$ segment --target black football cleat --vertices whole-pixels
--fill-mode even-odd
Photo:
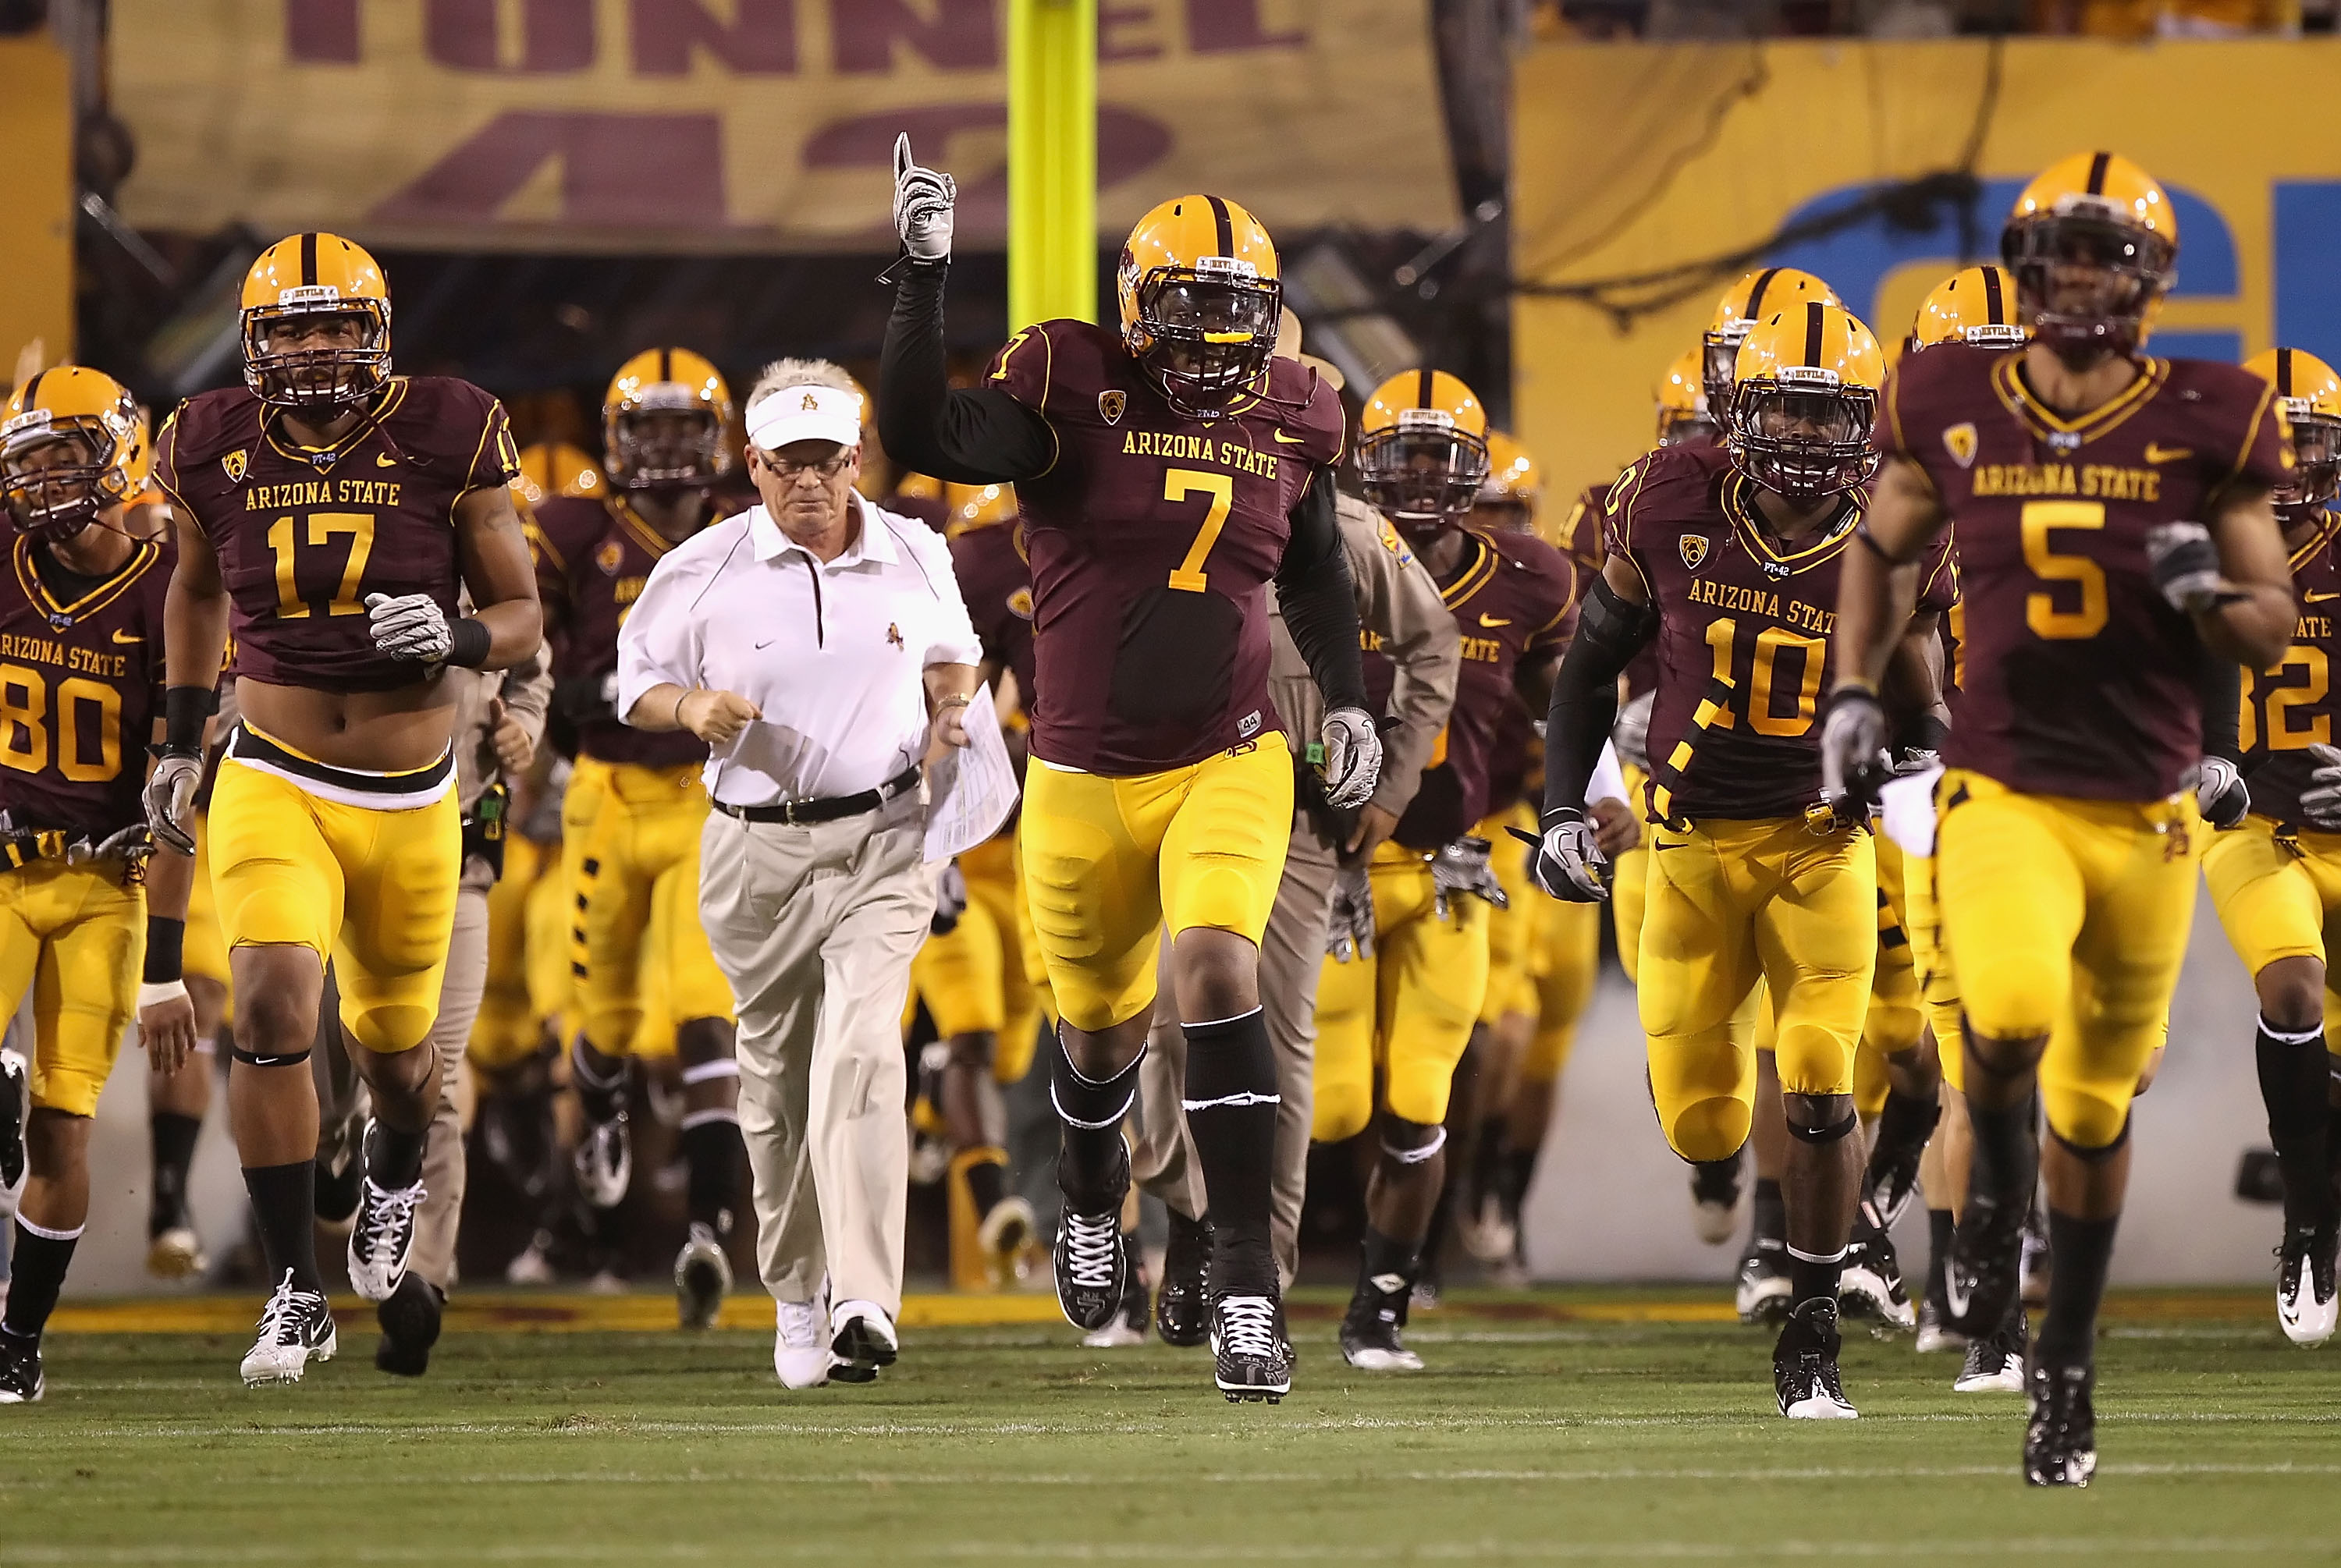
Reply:
[[[1690,1187],[1694,1230],[1701,1241],[1711,1245],[1721,1245],[1729,1240],[1735,1228],[1736,1212],[1741,1194],[1741,1156],[1736,1155],[1728,1159],[1692,1164]]]
[[[1953,1384],[1954,1392],[2022,1394],[2027,1386],[2025,1367],[2028,1329],[2025,1311],[2019,1300],[1999,1330],[1984,1339],[1968,1340],[1962,1369]]]
[[[1052,1255],[1053,1277],[1061,1310],[1071,1324],[1088,1333],[1105,1329],[1121,1309],[1125,1294],[1129,1255],[1122,1244],[1120,1217],[1131,1177],[1126,1150],[1109,1193],[1076,1195],[1066,1193]],[[1060,1185],[1062,1191],[1062,1166],[1060,1162]]]
[[[45,1393],[39,1338],[23,1336],[0,1330],[0,1404],[21,1404],[40,1402]]]
[[[1149,1288],[1136,1254],[1136,1233],[1125,1233],[1121,1240],[1128,1255],[1124,1264],[1125,1290],[1121,1305],[1114,1319],[1104,1327],[1084,1335],[1082,1344],[1089,1348],[1127,1348],[1145,1344],[1148,1337],[1151,1305]]]
[[[2028,1368],[2027,1377],[2029,1414],[2024,1446],[2024,1469],[2027,1484],[2040,1486],[2087,1487],[2092,1479],[2097,1463],[2094,1436],[2093,1368],[2084,1365],[2052,1365],[2035,1364]]]
[[[1340,1343],[1345,1361],[1353,1367],[1371,1372],[1418,1371],[1424,1365],[1420,1356],[1404,1345],[1402,1336],[1410,1303],[1411,1285],[1403,1275],[1389,1273],[1360,1283],[1354,1293],[1340,1328]]]
[[[15,1190],[25,1178],[27,1158],[25,1133],[28,1101],[28,1080],[26,1067],[13,1052],[0,1054],[0,1187]]]
[[[382,1333],[374,1355],[376,1369],[395,1375],[419,1378],[427,1372],[431,1352],[441,1333],[444,1295],[435,1286],[412,1272],[403,1275],[391,1295],[377,1305],[377,1318]]]
[[[1280,1295],[1227,1293],[1219,1296],[1213,1304],[1210,1335],[1214,1355],[1215,1384],[1230,1403],[1263,1400],[1275,1404],[1290,1390],[1292,1358]]]
[[[1775,1390],[1781,1414],[1790,1419],[1855,1419],[1858,1414],[1843,1390],[1838,1358],[1841,1345],[1837,1303],[1826,1298],[1812,1298],[1798,1304],[1789,1312],[1774,1351]]]
[[[1840,1274],[1839,1304],[1846,1315],[1873,1318],[1886,1329],[1907,1332],[1915,1328],[1917,1319],[1892,1243],[1881,1231],[1858,1236],[1850,1245]]]
[[[1200,1347],[1210,1341],[1210,1315],[1207,1274],[1212,1245],[1212,1232],[1208,1218],[1191,1219],[1170,1209],[1168,1239],[1163,1262],[1162,1277],[1153,1307],[1156,1331],[1165,1344],[1182,1348]]]
[[[1988,1337],[2005,1322],[2011,1308],[2019,1304],[2025,1208],[2018,1203],[2002,1203],[1978,1196],[1969,1197],[1945,1262],[1943,1284],[1944,1326],[1973,1341]]]
[[[1782,1321],[1787,1315],[1794,1295],[1784,1241],[1769,1237],[1753,1237],[1741,1260],[1735,1294],[1735,1307],[1743,1325]]]

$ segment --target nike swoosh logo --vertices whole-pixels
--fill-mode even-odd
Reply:
[[[1493,618],[1482,612],[1478,620],[1482,628],[1492,629],[1507,626],[1512,623],[1509,618]]]
[[[131,634],[116,630],[112,634],[112,640],[118,644],[132,644],[144,642],[143,636]]]
[[[1682,847],[1679,843],[1669,843],[1665,841],[1653,839],[1652,849],[1656,850],[1661,850]]]
[[[2144,460],[2147,464],[2160,464],[2193,456],[2192,449],[2181,447],[2168,448],[2162,447],[2149,441],[2145,450]]]
[[[377,467],[384,468],[396,466],[397,460],[386,454],[377,453],[375,460]]]
[[[2305,601],[2310,603],[2324,602],[2341,598],[2341,591],[2318,593],[2314,591],[2304,594]]]
[[[1284,444],[1302,444],[1305,438],[1287,435],[1280,428],[1272,432],[1273,437],[1277,442]]]
[[[753,644],[755,650],[761,650],[771,646],[778,639],[772,639]]]
[[[1961,1278],[1957,1269],[1947,1264],[1944,1272],[1944,1286],[1945,1303],[1950,1321],[1955,1325],[1966,1322],[1971,1302],[1971,1287]]]

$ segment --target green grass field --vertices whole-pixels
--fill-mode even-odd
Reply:
[[[1296,1392],[1279,1407],[1227,1405],[1210,1388],[1202,1353],[1082,1350],[1063,1325],[907,1329],[903,1361],[877,1386],[784,1394],[771,1376],[769,1332],[451,1332],[426,1381],[397,1382],[373,1370],[371,1319],[345,1313],[341,1357],[296,1387],[247,1393],[234,1375],[244,1335],[59,1333],[50,1342],[47,1401],[0,1418],[0,1563],[893,1563],[1560,1561],[1789,1559],[2341,1562],[2341,1351],[2299,1353],[2240,1297],[2126,1300],[2102,1346],[2098,1484],[2084,1494],[2031,1493],[2017,1478],[2021,1400],[1950,1394],[1955,1357],[1914,1355],[1907,1340],[1848,1345],[1847,1380],[1863,1419],[1789,1426],[1771,1408],[1768,1335],[1720,1324],[1631,1320],[1640,1311],[1680,1318],[1688,1297],[1587,1291],[1479,1298],[1417,1319],[1425,1374],[1368,1380],[1340,1363],[1329,1296],[1309,1297]]]

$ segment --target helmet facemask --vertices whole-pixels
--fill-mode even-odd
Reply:
[[[341,300],[336,290],[293,289],[280,304],[248,308],[243,317],[245,384],[271,407],[328,413],[363,402],[384,386],[391,373],[388,306],[383,302],[367,299]],[[298,296],[313,293],[326,297],[307,300]]]
[[[1876,409],[1875,393],[1867,387],[1844,385],[1832,371],[1785,366],[1777,375],[1741,382],[1734,395],[1729,443],[1738,465],[1760,486],[1792,501],[1808,503],[1858,487],[1873,475],[1879,461],[1869,446]]]
[[[730,468],[729,454],[724,446],[722,424],[714,412],[695,400],[679,406],[658,396],[658,388],[652,388],[642,400],[613,411],[607,418],[608,471],[623,489],[638,493],[707,488]]]
[[[2031,320],[2035,334],[2068,362],[2081,368],[2106,356],[2131,354],[2143,340],[2153,306],[2174,282],[2175,248],[2169,241],[2130,220],[2116,206],[2094,203],[2070,211],[2027,217],[2010,223],[2001,240],[2004,263],[2017,282],[2022,308]]]
[[[2329,505],[2341,492],[2341,419],[2302,410],[2287,410],[2296,464],[2290,480],[2275,487],[2270,499],[2282,525],[2288,530],[2324,522]]]
[[[1458,524],[1471,511],[1491,470],[1486,440],[1459,427],[1449,414],[1439,410],[1402,409],[1392,424],[1361,437],[1356,459],[1364,499],[1410,535],[1425,535]]]
[[[1686,410],[1661,408],[1658,416],[1657,445],[1661,448],[1689,444],[1714,445],[1722,439],[1721,428],[1705,409]]]
[[[17,531],[49,544],[63,544],[82,533],[106,507],[128,501],[130,481],[120,462],[120,442],[97,417],[86,415],[55,417],[35,409],[0,427],[0,504]]]
[[[1193,267],[1156,267],[1135,285],[1136,317],[1127,334],[1127,346],[1174,411],[1191,418],[1215,419],[1264,372],[1274,349],[1281,311],[1280,283],[1260,279],[1251,264],[1227,257],[1202,256]]]
[[[1702,337],[1703,388],[1710,409],[1728,406],[1733,392],[1738,350],[1750,332],[1752,323],[1743,320],[1729,329],[1707,331]]]

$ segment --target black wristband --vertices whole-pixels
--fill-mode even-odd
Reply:
[[[175,685],[165,688],[165,736],[161,754],[201,755],[205,725],[220,706],[216,688]]]
[[[1939,752],[1948,739],[1950,729],[1944,721],[1932,713],[1915,714],[1903,724],[1897,744],[1901,749]]]
[[[183,949],[185,924],[184,920],[149,915],[146,921],[146,941],[142,982],[150,985],[168,984],[182,979]]]
[[[450,649],[446,663],[471,669],[481,669],[491,653],[492,633],[483,623],[474,619],[462,617],[450,625]]]

